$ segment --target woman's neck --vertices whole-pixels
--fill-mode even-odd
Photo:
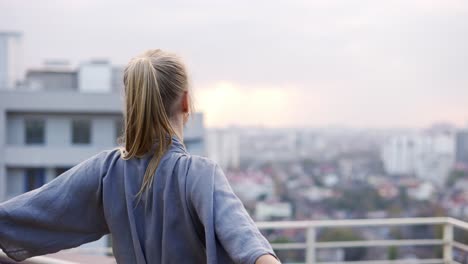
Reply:
[[[183,141],[183,131],[184,125],[183,118],[178,117],[177,117],[170,118],[170,124],[173,130],[176,134],[177,137],[182,141]]]

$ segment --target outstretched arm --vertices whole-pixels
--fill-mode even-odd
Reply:
[[[257,259],[256,263],[254,264],[280,264],[280,263],[276,258],[271,255],[267,254],[268,255],[264,255]]]
[[[56,252],[62,249],[75,247],[98,239],[109,231],[102,211],[102,177],[104,172],[102,164],[105,157],[105,151],[73,167],[54,180],[38,189],[25,193],[6,202],[0,204],[0,246],[9,257],[18,261],[34,256]]]
[[[207,160],[196,160],[192,162],[187,181],[189,181],[188,192],[190,196],[190,201],[205,229],[205,236],[207,251],[208,263],[223,262],[217,258],[224,254],[217,254],[224,250],[228,253],[231,259],[238,263],[247,263],[251,264],[258,263],[279,263],[277,262],[271,262],[271,258],[275,259],[273,251],[269,243],[260,232],[239,199],[234,193],[220,167]],[[217,243],[218,240],[222,247],[221,249]]]

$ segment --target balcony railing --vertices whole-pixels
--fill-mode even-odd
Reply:
[[[456,262],[453,257],[453,250],[455,248],[468,254],[468,245],[463,244],[454,240],[454,227],[468,232],[468,223],[453,218],[443,217],[436,217],[434,218],[417,218],[371,219],[335,220],[313,221],[297,221],[275,222],[260,222],[256,224],[261,229],[302,229],[306,230],[306,239],[305,243],[273,243],[272,245],[275,251],[297,249],[303,249],[306,253],[305,263],[310,264],[344,264],[348,263],[361,264],[369,264],[373,263],[382,264],[408,263],[421,264],[467,264]],[[324,228],[346,228],[396,226],[413,226],[415,225],[429,225],[434,226],[438,225],[443,227],[443,237],[440,239],[407,239],[344,241],[322,242],[317,242],[317,230]],[[317,262],[317,249],[365,247],[389,247],[392,246],[396,247],[411,246],[438,246],[442,247],[442,259],[417,259],[373,260],[359,261]]]
[[[297,229],[305,230],[306,234],[306,240],[302,243],[271,243],[276,252],[287,250],[305,250],[305,264],[312,264],[394,264],[400,263],[423,264],[467,264],[455,261],[453,253],[455,249],[468,254],[468,245],[458,242],[454,240],[454,228],[458,229],[462,232],[468,232],[468,223],[453,218],[445,217],[435,217],[431,218],[405,218],[334,220],[312,221],[288,221],[266,222],[258,222],[257,225],[261,230],[274,230]],[[401,239],[379,240],[341,241],[321,242],[317,240],[317,230],[327,228],[358,228],[363,227],[370,228],[400,226],[415,226],[417,225],[439,226],[443,227],[443,233],[442,238],[428,239]],[[442,251],[442,258],[420,259],[371,260],[359,261],[317,262],[317,250],[324,249],[340,249],[358,247],[405,247],[407,246],[432,246],[441,247]],[[61,261],[44,257],[34,257],[22,263],[27,264],[70,264],[73,262],[65,261]],[[77,248],[70,251],[86,254],[93,253],[112,254],[111,248]],[[4,254],[0,252],[0,263],[10,263]]]
[[[34,257],[26,260],[22,262],[19,262],[22,264],[77,264],[76,262],[72,262],[53,258],[49,257],[39,256],[38,257]],[[9,264],[18,263],[10,259],[0,250],[0,264]]]

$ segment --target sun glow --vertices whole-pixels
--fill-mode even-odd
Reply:
[[[196,93],[196,101],[197,109],[204,112],[206,116],[206,125],[215,127],[239,124],[246,125],[255,125],[280,126],[293,123],[296,116],[294,112],[301,108],[298,104],[300,97],[299,90],[292,87],[244,86],[229,82],[223,81],[199,89]]]

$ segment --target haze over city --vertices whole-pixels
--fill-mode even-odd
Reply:
[[[205,113],[207,127],[232,125],[260,125],[278,127],[291,126],[295,127],[336,125],[383,128],[398,127],[424,128],[434,122],[445,121],[463,127],[468,123],[468,34],[468,2],[463,1],[286,1],[281,3],[242,1],[223,2],[213,1],[176,1],[164,2],[146,1],[139,3],[120,1],[0,1],[0,29],[23,32],[23,69],[40,66],[47,59],[65,59],[76,65],[92,58],[106,58],[119,65],[124,65],[132,57],[149,48],[160,48],[178,53],[187,63],[190,71],[198,109]]]

